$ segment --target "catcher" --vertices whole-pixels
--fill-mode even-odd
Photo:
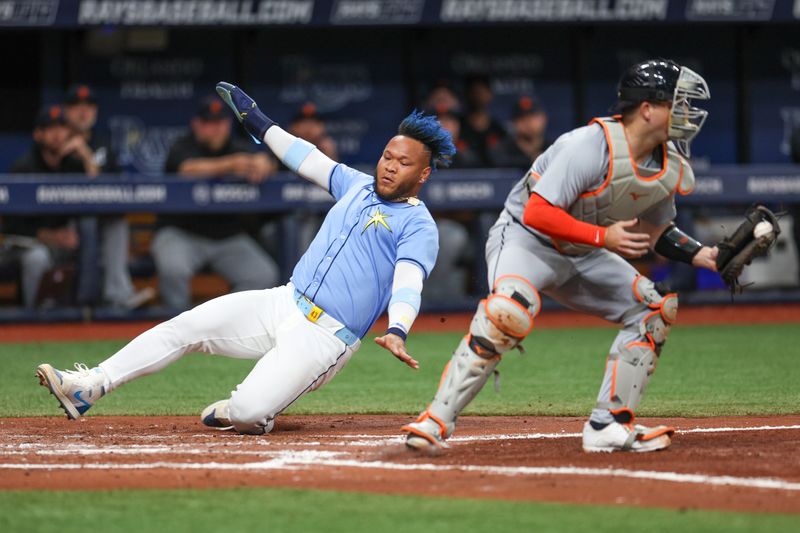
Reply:
[[[646,427],[636,424],[634,414],[644,394],[678,310],[678,295],[642,276],[625,260],[641,257],[651,249],[664,257],[721,273],[733,289],[741,270],[753,257],[765,254],[780,230],[773,214],[761,206],[749,210],[741,227],[717,246],[705,246],[675,226],[675,194],[688,195],[694,188],[694,174],[687,160],[691,142],[703,125],[708,112],[693,106],[692,101],[710,98],[706,81],[694,71],[667,60],[649,60],[630,67],[620,79],[614,117],[596,118],[586,125],[563,135],[535,161],[525,176],[512,188],[501,214],[489,233],[486,249],[490,295],[480,302],[467,335],[461,341],[445,369],[433,401],[414,423],[404,426],[408,448],[430,450],[446,446],[445,440],[453,434],[458,415],[481,389],[506,352],[518,346],[531,331],[541,307],[540,291],[571,308],[623,324],[609,351],[597,402],[583,430],[583,448],[586,452],[653,451],[669,447],[674,429],[666,426]]]

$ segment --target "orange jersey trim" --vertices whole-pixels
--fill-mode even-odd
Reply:
[[[614,156],[610,133],[606,124],[599,118],[594,118],[588,124],[598,123],[603,129],[607,144],[609,156],[608,172],[607,173],[604,181],[598,189],[581,194],[582,199],[583,198],[595,196],[599,194],[610,184],[613,173],[613,166]]]

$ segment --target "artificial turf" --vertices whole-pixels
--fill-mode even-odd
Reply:
[[[800,412],[800,342],[800,326],[791,324],[778,325],[677,327],[672,331],[639,414],[645,416],[705,416],[755,414],[788,414]],[[592,408],[603,371],[607,352],[615,330],[599,328],[536,330],[525,342],[526,356],[514,351],[503,356],[499,393],[489,384],[467,409],[466,414],[547,415],[582,416]],[[433,397],[441,370],[462,335],[455,333],[416,333],[409,338],[408,349],[421,363],[420,371],[411,370],[372,342],[369,336],[346,368],[330,384],[298,401],[286,412],[298,414],[329,413],[417,413]],[[156,375],[135,380],[101,400],[89,413],[97,415],[195,415],[210,402],[225,397],[247,373],[254,362],[204,355],[189,355]],[[34,374],[38,363],[48,362],[59,368],[69,368],[75,360],[93,366],[123,345],[124,341],[98,341],[90,342],[37,342],[0,344],[0,366],[4,371],[3,385],[0,389],[0,417],[62,415],[47,391],[39,386]]]
[[[672,532],[676,531],[713,532],[792,531],[797,527],[797,517],[792,515],[739,513],[692,510],[676,510],[614,506],[575,505],[331,492],[327,491],[261,488],[255,489],[161,490],[76,491],[0,491],[0,532],[49,532],[60,533],[108,530],[119,532],[165,531],[172,532],[241,531],[298,532],[318,531],[351,533],[358,532],[375,533],[421,531],[428,533],[449,532],[458,533],[482,531],[501,532],[535,531],[540,532],[590,531],[594,533],[613,532],[628,529],[651,532]]]

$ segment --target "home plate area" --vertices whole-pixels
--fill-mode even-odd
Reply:
[[[581,449],[582,418],[546,417],[462,417],[450,448],[434,456],[406,450],[399,428],[411,419],[403,415],[280,416],[272,434],[256,437],[206,429],[195,417],[89,417],[79,421],[51,418],[0,418],[0,489],[200,488],[250,486],[288,487],[431,496],[669,507],[674,508],[800,513],[800,415],[763,417],[724,417],[697,419],[641,420],[645,423],[667,423],[678,428],[670,449],[652,453],[585,454]]]

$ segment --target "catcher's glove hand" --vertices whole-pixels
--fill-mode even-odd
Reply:
[[[733,233],[723,238],[717,245],[719,251],[716,263],[717,269],[722,279],[730,288],[732,292],[737,290],[741,291],[742,287],[738,280],[745,266],[750,264],[755,257],[765,256],[776,241],[780,231],[778,217],[769,209],[761,205],[749,207],[745,214],[745,220],[737,227]]]

